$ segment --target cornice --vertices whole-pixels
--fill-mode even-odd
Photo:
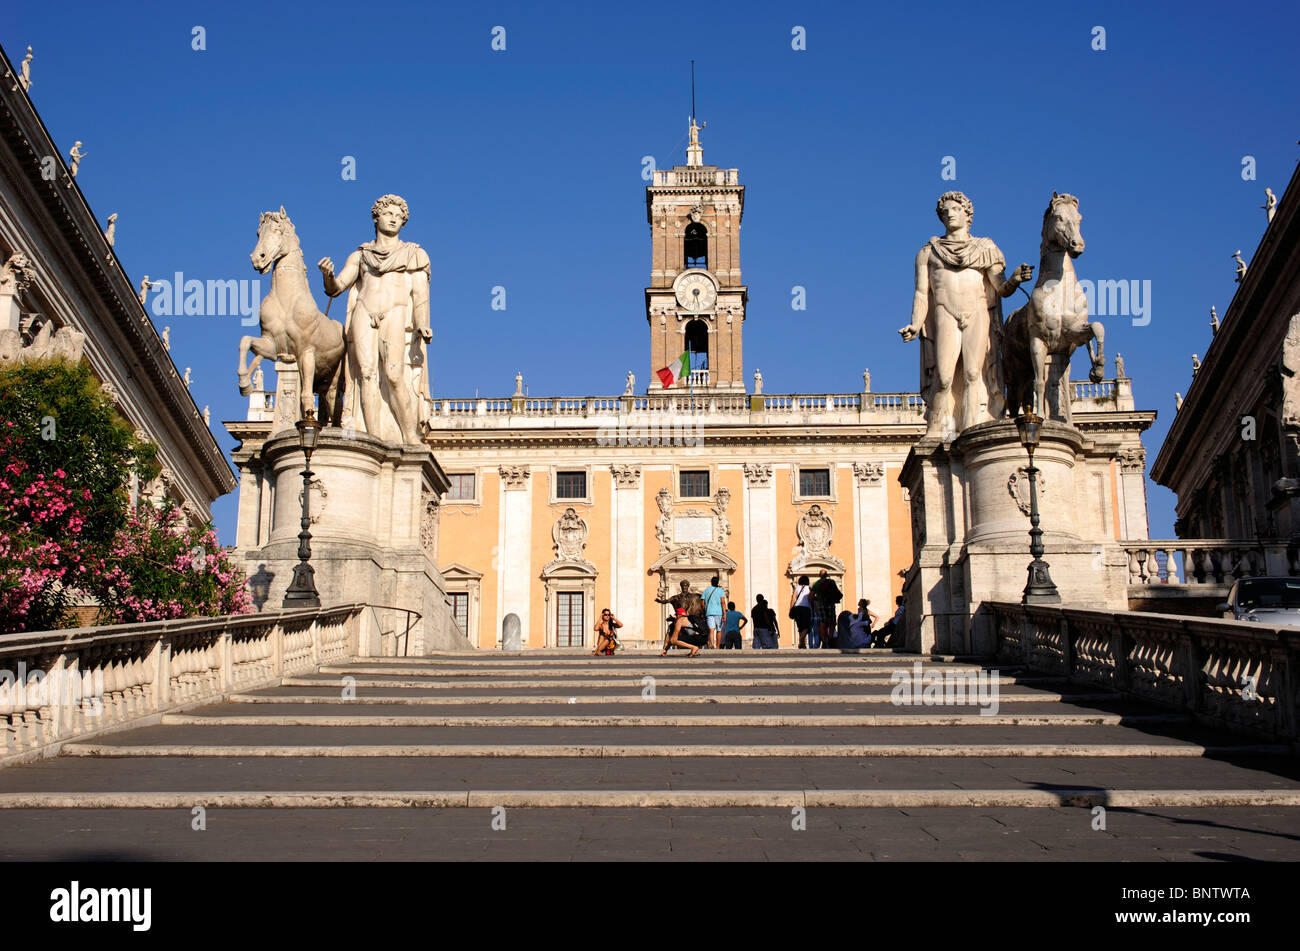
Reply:
[[[68,174],[61,153],[25,92],[0,82],[0,134],[25,176],[22,182],[47,216],[63,243],[74,272],[84,278],[83,289],[87,297],[102,304],[113,329],[123,335],[118,355],[122,365],[143,375],[127,377],[134,385],[149,384],[142,400],[162,405],[160,416],[173,427],[173,432],[155,434],[163,448],[174,453],[189,452],[191,468],[207,478],[206,489],[214,499],[233,490],[238,483],[211,431],[203,425],[200,409],[180,378],[157,333],[133,289],[114,252],[107,245],[94,214],[75,179]],[[40,158],[48,154],[59,158],[60,174],[51,182],[40,177]],[[0,46],[0,64],[12,73],[14,65]],[[92,331],[90,315],[80,315],[82,331]],[[101,348],[108,341],[95,334]]]

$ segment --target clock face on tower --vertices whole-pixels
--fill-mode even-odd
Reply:
[[[697,272],[684,274],[679,280],[676,289],[676,298],[681,307],[693,313],[699,313],[711,310],[716,302],[716,291],[711,280],[704,273]]]

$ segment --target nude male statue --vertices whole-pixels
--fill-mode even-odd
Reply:
[[[394,416],[403,444],[418,444],[421,401],[428,384],[421,386],[418,377],[426,377],[425,346],[431,339],[429,308],[430,258],[418,244],[400,240],[399,233],[410,215],[406,202],[397,195],[383,195],[372,206],[376,237],[352,253],[336,277],[332,260],[326,256],[318,262],[327,296],[335,297],[350,289],[345,330],[348,351],[347,388],[358,392],[364,432],[381,436],[381,399],[385,398]]]
[[[1001,369],[1001,299],[1010,296],[1020,284],[1032,279],[1032,266],[1022,263],[1008,280],[1005,276],[1005,259],[992,240],[969,235],[974,206],[963,193],[954,191],[941,196],[935,209],[946,230],[945,237],[932,237],[915,258],[915,291],[911,323],[899,331],[905,341],[921,337],[922,393],[927,405],[927,435],[951,438],[974,424],[1003,417],[1005,405]]]

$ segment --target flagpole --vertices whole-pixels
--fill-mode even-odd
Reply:
[[[693,393],[693,381],[694,377],[692,353],[688,343],[687,348],[688,383],[691,415],[695,412]]]

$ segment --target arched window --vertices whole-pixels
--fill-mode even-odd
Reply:
[[[694,268],[707,269],[708,263],[707,230],[703,224],[694,221],[686,227],[684,239],[684,254],[685,268],[689,269]]]
[[[707,324],[703,320],[695,319],[688,323],[685,330],[685,343],[687,348],[691,353],[691,370],[708,370],[708,363],[709,337]]]

